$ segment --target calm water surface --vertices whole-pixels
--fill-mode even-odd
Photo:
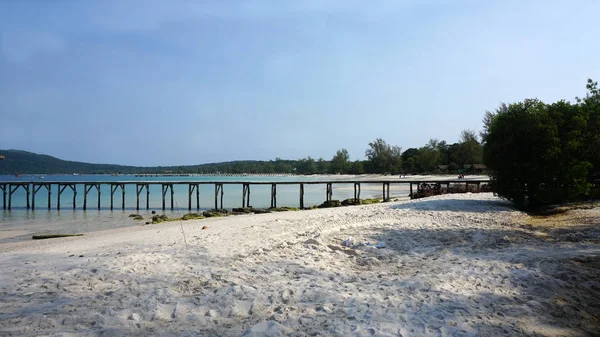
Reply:
[[[114,193],[114,210],[110,211],[110,185],[101,185],[101,210],[97,209],[97,191],[94,187],[88,194],[86,211],[82,211],[84,184],[77,184],[76,209],[72,209],[73,191],[67,187],[61,195],[61,210],[56,210],[58,191],[53,187],[50,201],[52,209],[47,210],[48,196],[46,188],[42,187],[36,195],[36,210],[26,210],[26,192],[20,188],[12,196],[12,210],[0,210],[0,243],[10,241],[29,239],[32,233],[76,233],[138,225],[143,222],[131,220],[129,214],[138,213],[149,219],[152,210],[162,213],[161,185],[151,185],[149,202],[150,210],[146,210],[146,193],[145,188],[140,195],[140,212],[136,211],[136,185],[126,185],[125,204],[127,209],[121,210],[121,192],[120,188]],[[136,177],[132,175],[113,176],[109,175],[44,175],[42,180],[39,175],[24,175],[19,178],[12,176],[0,176],[0,181],[79,182],[151,181],[217,181],[221,182],[234,181],[254,182],[267,181],[271,182],[330,180],[322,178],[295,176],[277,177],[248,176],[242,177]],[[170,211],[170,190],[166,200],[167,209],[164,213],[170,216],[180,216],[188,212],[188,185],[174,185],[174,198],[175,210]],[[277,185],[277,205],[299,207],[299,185]],[[256,208],[265,208],[270,206],[270,185],[250,185],[251,193],[250,205]],[[224,193],[223,204],[225,208],[241,207],[242,197],[242,185],[224,185]],[[325,199],[326,189],[324,185],[305,185],[305,207],[322,203]],[[201,210],[214,208],[214,185],[200,185],[200,206]],[[333,184],[333,198],[341,200],[353,197],[353,184]],[[361,198],[382,197],[381,184],[370,184],[362,183]],[[406,196],[408,192],[408,185],[391,185],[391,196]],[[195,193],[193,197],[192,211],[195,211]]]

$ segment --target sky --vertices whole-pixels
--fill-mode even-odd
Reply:
[[[500,1],[422,0],[318,0],[239,0],[166,1],[162,0],[112,0],[94,1],[0,0],[0,149],[20,149],[77,161],[145,166],[162,165],[186,165],[235,160],[297,159],[307,157],[331,159],[337,149],[346,148],[352,160],[363,159],[369,142],[379,138],[404,149],[423,146],[431,138],[455,142],[464,128],[479,131],[484,113],[506,103],[534,97],[550,102],[584,95],[587,78],[600,79],[599,1],[508,0]]]

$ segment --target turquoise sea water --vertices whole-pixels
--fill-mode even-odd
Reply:
[[[12,196],[12,210],[0,210],[0,242],[13,241],[30,237],[30,233],[65,233],[84,232],[144,224],[127,217],[132,213],[138,213],[149,219],[152,210],[162,213],[161,185],[150,185],[149,210],[146,210],[146,193],[145,188],[140,195],[140,211],[136,211],[136,185],[126,185],[125,203],[126,209],[121,210],[121,188],[114,193],[114,210],[110,211],[110,185],[101,185],[101,210],[97,209],[97,192],[94,187],[88,194],[86,211],[83,210],[84,184],[77,184],[76,209],[72,209],[73,199],[73,191],[67,187],[61,195],[61,210],[56,209],[58,193],[57,187],[53,186],[51,197],[51,209],[47,210],[48,196],[46,188],[42,187],[36,195],[36,210],[26,210],[26,191],[20,187]],[[233,177],[216,176],[210,177],[136,177],[132,175],[113,176],[109,175],[44,175],[42,180],[39,175],[23,175],[22,177],[8,176],[0,176],[0,181],[73,182],[157,181],[224,182],[257,182],[266,181],[270,182],[332,180],[322,178],[298,176],[281,176],[271,177],[255,176]],[[180,216],[188,212],[188,185],[174,185],[174,200],[175,210],[170,210],[170,190],[167,194],[165,213],[170,216]],[[299,207],[299,185],[277,185],[277,206]],[[251,185],[250,205],[256,208],[266,208],[270,206],[270,185]],[[322,203],[326,197],[326,184],[305,185],[304,201],[306,207]],[[242,185],[224,185],[223,208],[242,207]],[[200,185],[200,206],[201,210],[214,208],[214,185]],[[345,184],[341,181],[333,185],[333,199],[341,200],[353,197],[353,184]],[[382,197],[382,185],[362,183],[361,198]],[[391,185],[391,196],[406,196],[408,192],[408,185]],[[196,207],[194,193],[192,208],[193,213]],[[28,232],[23,234],[17,231]]]

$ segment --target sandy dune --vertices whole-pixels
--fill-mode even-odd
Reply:
[[[344,208],[278,213],[163,224],[90,233],[83,237],[0,244],[0,335],[107,336],[133,335],[188,336],[277,336],[281,335],[304,336],[584,336],[598,334],[600,323],[600,233],[596,228],[597,212],[585,218],[585,223],[560,228],[531,224],[529,218],[490,194],[441,195],[435,198]],[[386,243],[382,249],[360,244],[350,248],[340,246],[350,235],[358,242]]]

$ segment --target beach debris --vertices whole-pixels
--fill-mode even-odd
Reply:
[[[341,202],[338,200],[327,200],[317,207],[320,208],[326,208],[339,207],[341,206]]]
[[[159,214],[152,216],[152,223],[160,223],[166,221],[170,220],[169,219],[165,214],[161,215],[157,215]]]
[[[219,217],[228,216],[230,212],[228,210],[224,209],[219,209],[221,210],[214,210],[204,211],[202,215],[205,217]]]
[[[264,214],[271,213],[271,211],[267,209],[253,209],[254,214]]]
[[[188,213],[184,215],[183,215],[181,219],[182,220],[190,220],[199,219],[203,219],[205,218],[202,214],[196,213]]]
[[[146,224],[147,225],[151,224],[152,223],[148,221],[144,223]]]
[[[385,243],[380,241],[381,242],[379,242],[374,246],[379,249],[384,248],[385,248]]]
[[[349,237],[341,243],[341,245],[347,247],[351,247],[353,245],[354,241],[353,237],[349,236],[351,237]]]
[[[129,217],[132,218],[133,218],[141,215],[139,214],[130,214]]]
[[[232,213],[235,214],[246,214],[253,213],[253,211],[252,207],[248,207],[244,208],[232,208]]]
[[[202,227],[202,230],[208,229],[208,225],[207,227],[206,225]]]
[[[144,220],[143,216],[139,215],[137,215],[131,218],[134,220]]]
[[[156,214],[156,211],[152,210],[154,211],[151,211],[151,214]]]
[[[350,198],[342,201],[340,205],[345,206],[362,205],[369,204],[379,203],[382,201],[381,200],[376,198],[364,199],[358,199]]]
[[[83,234],[42,234],[38,235],[33,235],[32,238],[34,240],[48,239],[55,238],[69,237],[78,236],[83,236]]]
[[[272,207],[268,209],[271,211],[279,212],[290,211],[299,211],[299,209],[295,207]]]

